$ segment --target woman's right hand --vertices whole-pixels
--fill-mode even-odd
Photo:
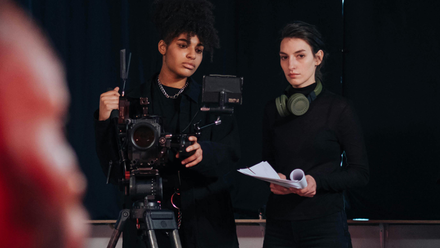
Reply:
[[[284,195],[293,193],[303,197],[310,197],[310,198],[316,195],[316,183],[315,179],[311,176],[310,175],[306,175],[307,183],[307,187],[303,189],[297,189],[293,187],[289,188],[284,187],[276,184],[271,183],[270,186],[271,192],[275,193],[273,194]],[[281,179],[286,179],[286,176],[281,173],[278,173]]]
[[[99,121],[107,120],[110,116],[112,110],[115,109],[119,109],[119,98],[120,94],[118,93],[119,89],[119,87],[115,87],[114,89],[106,92],[100,95],[99,112]]]
[[[276,184],[271,183],[270,186],[271,192],[275,194],[282,195],[290,194],[293,193],[289,190],[290,189]],[[277,174],[280,176],[280,179],[286,179],[286,176],[284,174],[280,173]]]

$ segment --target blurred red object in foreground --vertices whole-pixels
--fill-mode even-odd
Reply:
[[[84,247],[88,228],[85,222],[87,215],[80,201],[86,186],[85,180],[77,165],[75,154],[64,137],[63,122],[70,101],[65,81],[63,68],[48,43],[39,30],[20,9],[8,1],[0,0],[0,224],[0,243],[2,247],[33,248],[51,247],[74,248]]]

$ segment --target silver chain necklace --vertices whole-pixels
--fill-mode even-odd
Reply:
[[[189,80],[187,80],[185,84],[175,95],[171,96],[168,95],[163,87],[162,83],[160,81],[158,76],[157,80],[159,87],[161,91],[164,95],[167,98],[176,99],[185,89],[188,85],[189,84]]]

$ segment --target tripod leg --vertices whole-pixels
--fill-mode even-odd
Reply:
[[[109,242],[107,248],[115,248],[118,241],[121,233],[125,225],[126,221],[130,216],[130,210],[128,209],[123,209],[125,210],[121,210],[113,232]]]
[[[148,243],[149,247],[150,248],[157,248],[159,247],[157,241],[156,236],[154,230],[147,230],[146,233],[145,242]]]
[[[177,229],[174,229],[170,234],[170,240],[173,248],[182,248],[182,246],[180,240],[179,234]]]
[[[115,248],[121,233],[121,232],[115,229],[113,232],[109,242],[107,248]]]

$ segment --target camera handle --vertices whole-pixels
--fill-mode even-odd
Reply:
[[[110,119],[113,123],[117,142],[119,157],[119,165],[123,164],[124,172],[126,169],[126,160],[124,154],[123,149],[119,135],[118,120],[119,115],[119,111],[118,109],[114,109],[111,111],[110,118]],[[110,177],[112,168],[113,162],[111,159],[109,162],[109,168],[108,170],[106,184],[109,184]]]

